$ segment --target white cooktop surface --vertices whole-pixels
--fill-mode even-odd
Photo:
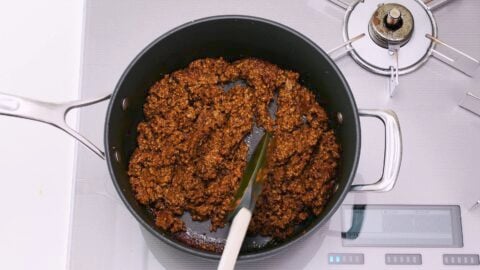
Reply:
[[[441,255],[445,253],[480,253],[480,209],[471,211],[470,207],[480,198],[480,139],[480,117],[464,110],[457,106],[467,90],[478,88],[480,84],[480,69],[472,79],[432,58],[417,72],[401,77],[396,96],[391,100],[386,91],[387,78],[370,73],[362,69],[349,56],[336,61],[351,86],[359,108],[387,108],[396,111],[401,123],[404,145],[403,163],[398,182],[392,192],[375,194],[353,193],[347,196],[345,204],[423,204],[460,205],[464,240],[464,248],[423,249],[419,248],[351,248],[342,247],[338,231],[340,227],[340,216],[336,215],[329,224],[313,235],[276,256],[253,262],[240,263],[238,268],[287,269],[385,269],[384,253],[418,253],[423,255],[423,269],[444,269]],[[87,1],[81,94],[83,98],[99,96],[112,92],[122,72],[141,49],[157,37],[174,27],[189,21],[211,15],[228,14],[242,14],[263,17],[280,22],[301,32],[327,51],[342,42],[341,28],[344,11],[326,0],[270,1],[160,1],[106,0],[102,1]],[[215,262],[205,260],[180,252],[156,239],[143,230],[119,199],[114,189],[105,163],[83,147],[78,147],[69,257],[70,269],[210,269],[216,266]],[[475,57],[480,59],[480,16],[480,1],[458,0],[435,11],[440,38]],[[356,182],[374,182],[379,176],[382,167],[383,135],[381,125],[373,120],[362,120],[362,154]],[[106,103],[80,111],[80,131],[101,146]],[[328,264],[327,253],[365,253],[365,265],[336,266]]]

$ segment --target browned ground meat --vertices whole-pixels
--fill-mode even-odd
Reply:
[[[328,128],[326,111],[318,104],[313,94],[299,83],[297,73],[281,69],[265,61],[249,58],[230,63],[221,59],[197,59],[186,68],[167,75],[150,88],[144,110],[145,120],[138,125],[138,145],[131,158],[128,171],[132,187],[139,202],[150,207],[156,216],[156,224],[163,229],[174,233],[186,230],[179,217],[187,210],[195,221],[211,220],[211,231],[224,226],[234,195],[246,166],[248,147],[244,140],[255,124],[264,128],[273,134],[275,141],[268,163],[268,177],[256,205],[249,231],[281,239],[293,234],[295,226],[311,216],[320,214],[332,190],[340,150],[333,131]],[[268,106],[274,97],[278,92],[276,120],[269,115]],[[224,92],[225,85],[238,80],[246,81],[246,85],[238,84]]]

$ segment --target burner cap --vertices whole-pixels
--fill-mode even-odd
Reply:
[[[376,44],[384,48],[388,48],[389,45],[397,45],[401,46],[410,40],[414,27],[414,20],[410,11],[405,7],[399,4],[393,3],[389,3],[387,4],[380,4],[379,6],[370,19],[368,31],[371,37]]]

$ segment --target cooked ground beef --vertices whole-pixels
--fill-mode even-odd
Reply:
[[[317,102],[313,93],[298,82],[298,73],[281,69],[275,65],[259,59],[247,58],[230,63],[221,59],[198,59],[185,68],[166,75],[151,87],[144,108],[145,120],[138,125],[138,146],[131,157],[128,172],[131,184],[138,201],[152,209],[156,217],[156,225],[172,233],[185,231],[185,224],[179,219],[187,210],[195,221],[211,220],[211,231],[224,226],[228,214],[232,209],[232,201],[246,165],[248,148],[244,140],[255,124],[271,132],[274,138],[274,146],[268,162],[268,177],[257,203],[248,232],[282,239],[292,234],[296,225],[306,220],[309,216],[320,214],[334,186],[334,180],[340,149],[333,132],[328,126],[328,119],[325,111]],[[276,97],[278,108],[274,119],[269,112],[269,104]],[[232,83],[240,80],[246,83]]]

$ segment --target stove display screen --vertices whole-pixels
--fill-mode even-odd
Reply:
[[[455,205],[442,206],[418,205],[344,205],[342,208],[342,240],[343,246],[362,247],[463,247],[463,242],[460,207]]]

